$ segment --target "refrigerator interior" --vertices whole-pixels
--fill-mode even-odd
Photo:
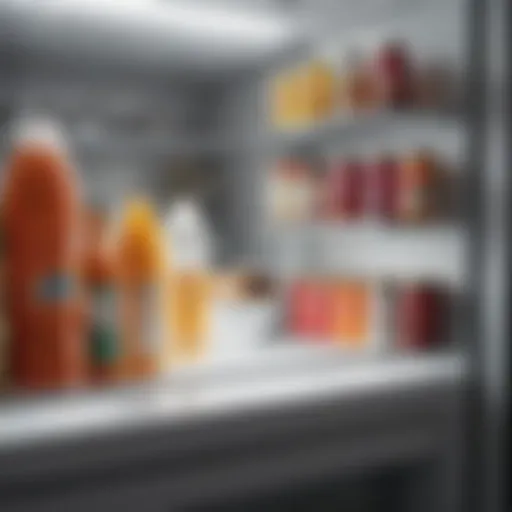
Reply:
[[[291,374],[296,378],[323,373],[336,381],[338,368],[373,387],[402,373],[410,378],[428,380],[445,371],[459,378],[464,372],[466,351],[459,331],[466,297],[468,236],[464,217],[456,215],[450,222],[419,228],[385,227],[372,221],[340,226],[313,222],[281,227],[270,219],[264,205],[268,174],[277,159],[293,151],[295,133],[291,142],[270,125],[269,83],[285,66],[319,56],[335,63],[348,48],[356,47],[370,53],[383,41],[396,38],[406,40],[417,62],[442,61],[464,82],[467,47],[467,1],[384,1],[380,9],[366,2],[315,1],[292,3],[238,2],[238,8],[258,8],[280,19],[282,36],[237,44],[203,36],[176,36],[162,26],[149,38],[153,20],[117,19],[114,8],[103,17],[102,6],[81,19],[84,11],[43,6],[36,17],[26,2],[6,4],[0,32],[9,27],[2,54],[1,118],[7,134],[11,121],[25,112],[51,114],[65,126],[83,182],[86,200],[106,204],[114,212],[125,197],[142,192],[150,196],[162,212],[180,190],[195,190],[204,202],[218,249],[216,264],[222,269],[242,265],[266,270],[286,283],[301,274],[316,273],[365,277],[372,279],[429,279],[449,285],[455,296],[453,328],[449,340],[443,340],[441,354],[402,353],[394,348],[382,317],[372,350],[346,354],[334,345],[316,340],[297,341],[279,321],[265,344],[229,363],[204,362],[170,373],[179,385],[180,379],[213,389],[233,374],[241,394],[258,393],[250,387],[254,382]],[[382,151],[405,152],[427,145],[450,163],[452,190],[461,190],[465,179],[466,127],[459,106],[443,111],[380,112],[311,128],[306,134],[306,154],[331,158],[345,154],[371,154]],[[4,433],[14,432],[26,419],[26,403],[7,399]],[[109,414],[91,413],[91,423]],[[205,399],[205,410],[221,398]],[[8,144],[3,144],[2,161]]]

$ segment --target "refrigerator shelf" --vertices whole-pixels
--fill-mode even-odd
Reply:
[[[312,147],[316,148],[320,145],[333,141],[335,142],[342,138],[372,136],[376,134],[382,134],[382,130],[393,131],[400,129],[408,129],[425,126],[432,126],[453,129],[463,128],[463,120],[452,110],[441,111],[429,110],[380,110],[362,113],[358,112],[334,116],[333,118],[302,128],[292,129],[274,130],[271,144],[275,147],[287,150],[300,149]]]
[[[421,355],[391,355],[386,358],[370,356],[355,358],[334,347],[315,345],[304,346],[296,343],[288,343],[271,347],[244,359],[203,364],[175,371],[171,375],[150,383],[100,391],[59,393],[44,397],[27,399],[13,398],[1,406],[0,425],[0,452],[19,446],[111,432],[121,429],[163,424],[187,425],[218,417],[228,417],[253,411],[299,406],[303,403],[335,399],[352,401],[382,393],[393,393],[400,390],[429,389],[441,385],[456,385],[464,382],[468,372],[467,361],[458,352],[444,352]]]

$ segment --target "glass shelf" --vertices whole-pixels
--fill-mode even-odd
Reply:
[[[462,120],[453,111],[417,110],[404,111],[382,110],[370,112],[338,115],[330,119],[303,128],[278,130],[274,129],[272,133],[272,144],[278,148],[301,148],[314,147],[341,137],[373,135],[377,130],[392,130],[403,127],[408,129],[412,126],[425,125],[433,125],[437,127],[459,127],[463,126]]]

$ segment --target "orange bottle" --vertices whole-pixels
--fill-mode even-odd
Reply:
[[[6,257],[7,291],[9,295],[12,338],[14,384],[21,387],[37,389],[70,386],[84,382],[86,357],[83,336],[82,302],[79,284],[81,229],[79,192],[76,175],[71,167],[64,148],[63,139],[55,125],[44,121],[33,121],[21,126],[6,172],[4,225],[8,251]]]
[[[87,293],[89,317],[87,324],[90,378],[94,383],[102,383],[114,380],[117,375],[119,354],[116,304],[117,300],[117,284],[115,280],[115,264],[112,253],[106,239],[107,221],[105,214],[96,208],[86,212],[86,239],[83,272],[84,287]]]
[[[371,295],[371,288],[367,283],[358,281],[344,281],[335,285],[335,290],[334,309],[335,309],[333,330],[336,338],[343,346],[355,348],[361,348],[367,344],[370,336],[372,306]]]
[[[150,202],[142,198],[131,201],[127,206],[121,222],[117,251],[117,268],[119,276],[121,346],[121,373],[124,378],[133,379],[148,377],[154,375],[160,368],[162,333],[162,276],[163,250],[161,234],[157,219]]]

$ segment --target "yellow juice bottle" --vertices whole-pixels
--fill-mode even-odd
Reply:
[[[126,206],[120,221],[117,243],[117,267],[119,292],[121,344],[122,348],[121,361],[121,375],[127,379],[135,379],[153,376],[160,368],[162,357],[162,335],[163,291],[162,287],[163,267],[163,244],[161,231],[156,214],[149,200],[142,198],[131,200]]]

